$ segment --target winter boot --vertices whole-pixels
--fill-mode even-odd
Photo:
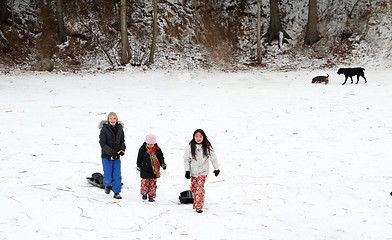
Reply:
[[[143,195],[142,198],[143,200],[147,200],[147,195]]]
[[[202,213],[204,211],[201,209],[196,209],[197,214],[198,213]]]
[[[121,195],[119,193],[115,193],[113,197],[116,199],[122,199]]]
[[[106,187],[105,185],[105,193],[108,194],[109,194],[111,190],[110,187]]]
[[[150,199],[147,201],[151,202],[155,202],[156,201],[152,198],[148,198]]]

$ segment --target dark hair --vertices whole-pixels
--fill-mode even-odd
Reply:
[[[189,143],[191,147],[191,152],[193,159],[196,159],[196,146],[195,135],[198,133],[202,134],[203,138],[202,145],[203,150],[203,154],[206,158],[207,157],[209,156],[212,149],[213,149],[211,144],[208,139],[205,133],[202,129],[198,129],[194,131],[192,140]]]
[[[145,142],[144,142],[141,147],[146,148],[147,143]],[[155,142],[154,146],[158,146],[157,142],[156,144]]]

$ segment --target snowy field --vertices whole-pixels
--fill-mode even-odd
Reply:
[[[104,74],[30,73],[14,73],[0,76],[0,113],[2,125],[0,132],[0,198],[1,204],[0,239],[226,239],[348,239],[392,239],[392,85],[392,70],[364,71],[369,83],[341,85],[345,76],[335,74],[337,69],[318,71],[225,73],[221,72],[136,72],[130,71]],[[126,153],[122,161],[123,188],[120,201],[87,183],[86,178],[95,172],[102,172],[98,136],[98,123],[114,110],[125,125]],[[183,153],[196,128],[202,128],[210,139],[221,165],[221,174],[216,178],[211,172],[206,181],[205,212],[197,214],[190,205],[179,204],[178,194],[189,188],[190,182],[184,178]],[[140,179],[136,169],[137,152],[149,132],[156,134],[168,167],[158,182],[156,203],[143,202],[140,193]],[[312,77],[330,74],[330,84],[310,85]]]

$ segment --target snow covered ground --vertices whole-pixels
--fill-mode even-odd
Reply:
[[[364,71],[369,83],[341,85],[345,77],[336,75],[336,69],[329,69],[330,84],[311,85],[310,80],[317,75],[325,75],[327,71],[263,72],[225,73],[221,72],[167,72],[163,71],[143,72],[128,71],[102,74],[32,73],[15,73],[0,76],[0,115],[3,126],[0,130],[0,198],[1,204],[0,239],[255,239],[392,239],[392,165],[391,161],[392,131],[392,70]],[[204,129],[216,152],[221,165],[221,173],[217,178],[210,173],[206,183],[205,212],[198,215],[190,205],[179,204],[178,196],[181,191],[188,189],[190,182],[184,178],[183,154],[195,128]],[[123,187],[121,200],[117,200],[100,189],[89,185],[85,178],[96,172],[102,172],[98,139],[98,123],[114,110],[124,124],[127,149],[122,162]],[[143,202],[139,190],[140,179],[135,168],[137,152],[146,134],[151,132],[156,134],[168,167],[158,182],[156,203]]]

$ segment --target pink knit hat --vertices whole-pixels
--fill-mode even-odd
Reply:
[[[151,134],[146,135],[145,143],[146,142],[148,144],[155,144],[156,142],[156,137],[155,135],[150,133]]]

